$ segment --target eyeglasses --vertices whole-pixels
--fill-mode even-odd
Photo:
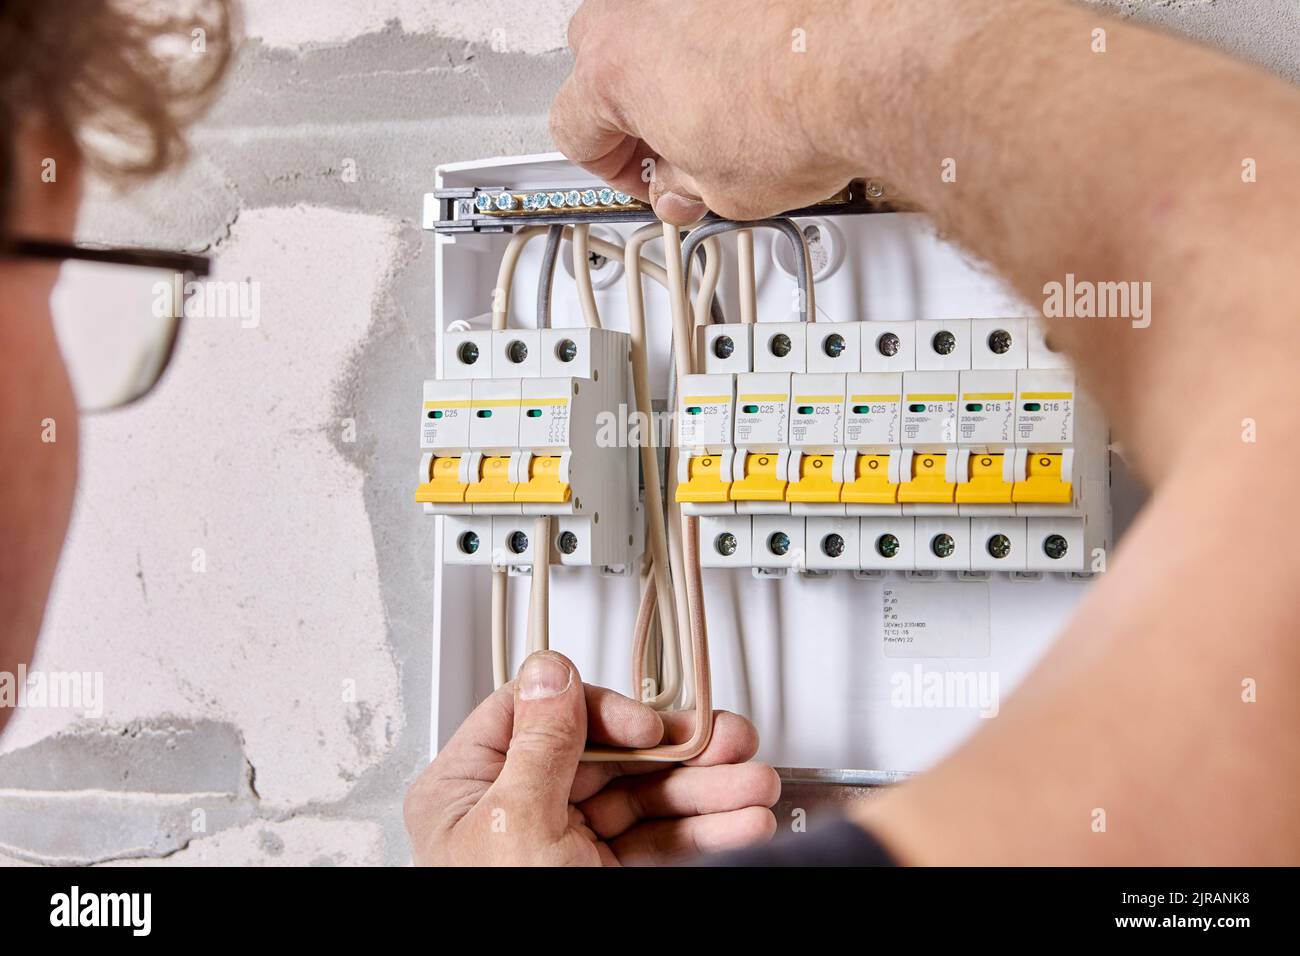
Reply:
[[[17,240],[0,246],[0,258],[22,258],[62,262],[60,275],[51,297],[51,308],[57,337],[81,412],[97,412],[125,406],[149,393],[159,381],[174,351],[187,299],[197,292],[196,279],[208,276],[211,262],[207,257],[175,252],[130,248],[95,248],[38,240]]]

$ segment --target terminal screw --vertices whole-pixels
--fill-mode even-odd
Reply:
[[[1007,557],[1011,550],[1011,543],[1008,537],[1002,534],[996,534],[989,538],[986,547],[990,556],[996,559],[1002,559]]]
[[[792,342],[789,336],[783,333],[779,333],[770,340],[769,347],[772,354],[778,357],[784,357],[788,356],[792,349]]]
[[[844,553],[845,547],[844,539],[839,534],[829,534],[822,540],[822,548],[823,552],[827,557],[834,558],[838,558]]]
[[[933,538],[931,542],[931,549],[933,554],[937,557],[942,558],[946,558],[952,555],[955,550],[955,543],[953,539],[950,535],[941,533]]]
[[[880,354],[886,357],[893,357],[898,353],[901,346],[901,340],[895,333],[889,332],[880,336],[877,341],[877,348]]]
[[[940,355],[949,355],[954,351],[956,344],[956,339],[952,332],[946,331],[937,332],[932,340],[932,347],[935,352]]]
[[[713,346],[713,351],[716,357],[724,360],[729,358],[734,354],[735,348],[734,340],[729,336],[723,335],[715,339]]]
[[[1051,534],[1044,540],[1043,547],[1044,553],[1051,559],[1056,560],[1062,558],[1066,553],[1068,549],[1068,542],[1064,537],[1058,534]]]
[[[835,332],[827,337],[823,342],[823,351],[828,357],[837,358],[845,352],[846,342],[843,336]]]
[[[774,533],[769,537],[768,544],[769,549],[775,556],[783,556],[787,554],[790,548],[791,543],[789,537],[784,533],[779,531]]]
[[[884,534],[877,539],[876,548],[878,554],[885,558],[893,558],[898,552],[900,548],[900,543],[896,536],[889,534]]]
[[[468,555],[472,555],[478,551],[480,544],[480,540],[478,535],[471,531],[467,531],[460,536],[458,544],[461,551]]]
[[[527,535],[521,531],[516,531],[509,536],[508,543],[509,550],[516,555],[523,554],[528,550],[529,542]]]
[[[578,539],[575,533],[569,531],[565,531],[559,536],[558,543],[558,547],[561,552],[566,555],[571,555],[577,550],[578,544]]]
[[[715,548],[719,554],[728,557],[734,555],[738,546],[737,538],[733,534],[724,532],[716,537],[715,542]]]
[[[1009,351],[1012,344],[1012,337],[1010,333],[1005,330],[996,330],[988,337],[988,347],[993,353],[1001,355]]]

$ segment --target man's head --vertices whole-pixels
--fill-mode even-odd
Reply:
[[[4,244],[20,239],[73,240],[84,171],[118,183],[159,173],[184,156],[184,131],[209,103],[233,52],[234,0],[0,0],[0,672],[14,673],[18,663],[29,661],[71,509],[77,466],[77,410],[52,323],[49,301],[60,268],[57,264],[4,256]],[[8,713],[0,708],[0,727]]]

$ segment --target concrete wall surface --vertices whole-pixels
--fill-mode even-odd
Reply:
[[[222,99],[196,135],[196,157],[185,170],[127,196],[97,189],[82,222],[81,239],[218,252],[220,279],[252,279],[259,291],[258,316],[189,321],[172,368],[156,393],[136,407],[84,422],[79,500],[35,668],[103,674],[102,713],[33,708],[18,711],[0,741],[0,863],[397,864],[410,859],[399,813],[404,788],[424,764],[428,746],[433,525],[411,503],[418,450],[411,399],[432,368],[432,239],[418,228],[421,199],[439,162],[549,150],[545,109],[569,68],[564,29],[579,0],[246,0],[247,39]],[[1300,79],[1300,17],[1292,0],[1116,0],[1098,4],[1187,32]]]

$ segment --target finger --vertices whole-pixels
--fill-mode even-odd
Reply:
[[[755,756],[759,747],[759,736],[757,730],[751,722],[742,716],[726,711],[715,711],[713,732],[708,745],[702,753],[691,760],[685,762],[685,766],[710,766],[724,764],[744,763]],[[665,740],[671,743],[681,743],[690,739],[694,728],[694,712],[680,711],[661,715],[665,725]]]
[[[568,815],[568,797],[587,735],[585,693],[575,668],[567,658],[553,651],[540,651],[525,660],[514,683],[514,710],[513,731],[503,766],[490,791],[499,802],[535,816],[537,821],[563,831]]]
[[[600,14],[600,8],[604,5],[598,0],[586,0],[573,15],[569,22],[567,34],[569,48],[576,55],[580,52],[583,41],[597,21]]]
[[[728,812],[670,820],[657,820],[637,825],[609,843],[622,865],[658,865],[677,862],[699,854],[720,852],[766,842],[775,834],[776,820],[771,811],[762,807],[748,807]]]
[[[580,66],[562,85],[552,104],[549,117],[550,130],[555,146],[574,162],[603,177],[614,175],[626,165],[633,152],[637,138],[622,124],[603,114],[598,97],[590,88]]]
[[[731,712],[715,710],[713,734],[706,749],[694,759],[686,762],[686,766],[708,766],[743,763],[749,760],[757,753],[759,742],[757,731],[749,721]],[[580,802],[592,796],[611,781],[622,776],[641,775],[663,771],[666,764],[646,761],[582,763],[575,778],[571,800]],[[665,729],[663,743],[681,743],[690,739],[694,729],[694,711],[678,711],[660,713]]]
[[[495,778],[511,739],[514,711],[513,682],[496,690],[475,708],[441,750],[422,776],[431,780],[460,779],[490,782]]]
[[[732,811],[749,807],[772,807],[779,799],[781,788],[780,780],[774,769],[764,764],[749,763],[709,767],[684,767],[657,774],[624,778],[602,790],[579,806],[586,824],[601,837],[613,837],[646,820],[694,816]]]
[[[663,738],[664,725],[656,711],[646,705],[606,688],[585,685],[588,738],[593,742],[618,747],[644,748],[654,746]]]
[[[656,161],[655,154],[626,122],[605,112],[600,95],[592,93],[576,71],[562,86],[551,107],[550,130],[555,147],[571,160],[614,188],[646,201],[650,199],[649,181]]]
[[[649,185],[650,200],[657,216],[664,221],[683,226],[693,224],[703,217],[708,210],[701,198],[700,188],[694,179],[668,160],[661,157],[655,163]]]

